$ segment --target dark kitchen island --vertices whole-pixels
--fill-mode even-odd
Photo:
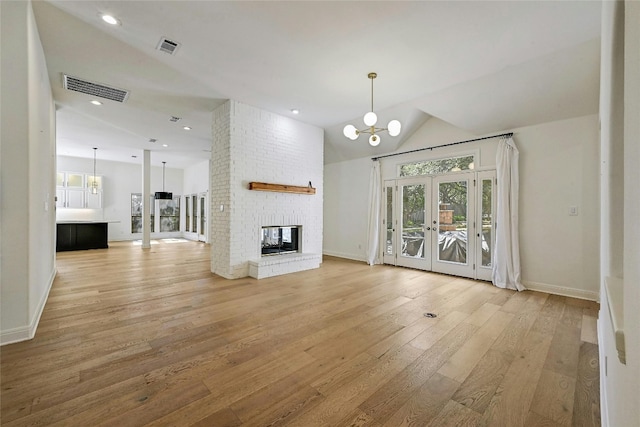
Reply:
[[[57,223],[56,252],[78,250],[99,249],[108,248],[108,221],[61,221]]]

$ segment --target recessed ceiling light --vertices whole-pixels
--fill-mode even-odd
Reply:
[[[192,128],[188,126],[184,126],[183,129],[188,131],[189,130],[193,129]]]
[[[291,112],[295,115],[299,114],[301,112],[297,109],[291,109]]]
[[[90,100],[91,104],[98,106],[103,104],[102,103],[102,102],[96,100],[92,100],[91,102]]]
[[[163,147],[168,147],[168,145],[166,144],[162,144]]]
[[[114,16],[107,14],[102,14],[101,17],[103,21],[111,25],[119,25],[120,23],[120,21],[116,18]]]

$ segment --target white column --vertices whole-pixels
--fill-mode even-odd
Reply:
[[[150,203],[150,173],[151,169],[150,158],[150,150],[143,150],[143,157],[142,180],[142,204],[143,208],[142,210],[143,214],[142,223],[142,248],[147,249],[151,247],[150,242],[151,228],[150,230],[151,212],[152,207]]]

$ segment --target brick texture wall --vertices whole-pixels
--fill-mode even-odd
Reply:
[[[210,218],[212,251],[211,262],[211,271],[226,278],[239,278],[249,276],[249,261],[260,259],[260,231],[262,226],[275,225],[302,225],[302,252],[308,254],[322,254],[323,216],[323,129],[231,100],[213,111],[210,198]],[[315,195],[252,191],[247,189],[250,181],[306,186],[310,180],[317,191]]]

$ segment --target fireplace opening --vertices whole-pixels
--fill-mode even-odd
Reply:
[[[282,254],[299,252],[300,244],[299,245],[300,226],[266,226],[261,228],[261,252],[262,256],[280,255]]]

